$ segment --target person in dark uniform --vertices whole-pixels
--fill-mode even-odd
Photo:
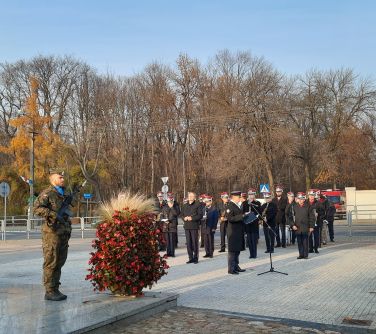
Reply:
[[[276,226],[276,221],[275,221],[277,213],[277,208],[276,204],[272,201],[272,197],[270,192],[264,194],[265,203],[261,206],[261,210],[263,222],[263,228],[265,239],[266,245],[266,249],[265,253],[270,253],[268,252],[274,253],[275,234],[274,233]],[[266,219],[266,224],[265,222]]]
[[[204,217],[205,217],[205,221],[204,242],[206,254],[205,257],[213,258],[214,246],[214,236],[217,226],[219,216],[218,211],[213,205],[213,200],[212,196],[206,195],[204,201],[206,205]]]
[[[58,213],[66,196],[64,184],[64,172],[56,169],[50,169],[50,186],[41,192],[35,201],[33,210],[34,214],[44,219],[41,229],[42,231],[42,243],[44,263],[43,264],[43,282],[45,289],[45,300],[58,301],[64,300],[68,297],[59,291],[61,274],[61,270],[66,261],[68,252],[68,242],[70,238],[72,229],[69,216],[59,217]]]
[[[287,194],[288,202],[285,211],[285,218],[288,225],[288,221],[292,204],[296,203],[295,202],[295,194],[292,192],[288,192]],[[290,227],[291,237],[291,243],[294,245],[296,241],[296,234],[294,230]]]
[[[178,216],[180,215],[181,209],[180,211],[180,206],[175,197],[173,193],[171,191],[169,194],[168,192],[168,197],[172,198],[174,199],[173,206]],[[175,248],[179,247],[178,246],[178,230],[176,231],[175,240]]]
[[[240,268],[239,263],[239,259],[240,251],[244,250],[244,231],[243,227],[244,223],[243,220],[244,216],[240,201],[241,193],[240,191],[232,191],[231,194],[231,200],[228,204],[226,211],[228,220],[227,234],[228,238],[228,274],[239,274],[239,272],[244,272],[245,270]]]
[[[320,245],[320,229],[318,223],[319,218],[319,214],[321,211],[320,203],[316,200],[316,191],[311,189],[308,193],[308,198],[307,203],[312,209],[315,216],[314,228],[312,232],[309,235],[309,253],[319,253],[318,249]]]
[[[201,220],[200,223],[200,248],[204,248],[205,230],[205,222]],[[201,207],[202,213],[203,216],[204,214],[204,213],[206,206],[204,202],[204,198],[205,199],[207,195],[205,194],[201,194],[199,197],[199,202]]]
[[[256,220],[246,225],[245,226],[247,237],[247,241],[250,254],[249,258],[257,258],[257,247],[259,236],[259,221],[257,218]],[[243,203],[243,213],[252,212],[256,216],[261,215],[261,203],[255,199],[256,190],[252,188],[248,192],[248,200]]]
[[[228,223],[227,214],[226,212],[229,201],[229,197],[227,192],[222,192],[221,195],[221,202],[218,206],[218,210],[220,215],[220,231],[221,243],[219,252],[225,252],[226,248],[226,239]]]
[[[164,208],[167,204],[165,200],[164,201],[164,196],[163,192],[159,191],[158,193],[157,191],[157,198],[155,204],[155,206],[157,214],[156,221],[157,227],[163,231],[163,227],[164,223],[161,220],[161,214]],[[159,251],[166,251],[166,241],[164,237],[164,234],[162,234],[162,239],[159,245]]]
[[[295,231],[297,239],[299,254],[298,259],[308,259],[308,234],[312,232],[314,229],[315,216],[313,210],[313,206],[309,205],[305,200],[306,198],[304,193],[300,192],[297,195],[298,203],[291,203],[288,213],[288,222],[293,230]]]
[[[163,223],[163,231],[166,244],[167,251],[166,255],[168,256],[175,257],[176,237],[177,233],[178,217],[178,212],[174,206],[174,197],[167,197],[167,204],[162,209],[161,216],[161,220]]]
[[[202,211],[200,203],[196,201],[196,194],[193,192],[188,192],[188,202],[182,206],[181,215],[184,222],[184,226],[186,239],[187,251],[189,259],[186,263],[193,263],[197,264],[199,256],[199,235],[200,221],[202,218]]]
[[[276,239],[277,243],[276,247],[281,247],[286,248],[286,228],[285,211],[287,204],[287,198],[283,193],[283,187],[281,186],[277,186],[276,189],[276,195],[273,199],[273,203],[277,206],[276,225]],[[281,237],[283,238],[280,238],[280,232],[281,233]]]
[[[334,242],[334,219],[336,211],[335,205],[331,202],[329,200],[329,207],[327,213],[328,228],[329,232],[330,241],[333,242]]]
[[[242,250],[245,250],[248,245],[247,236],[245,226],[245,224],[243,224],[243,233],[244,243],[243,241],[244,249]],[[243,204],[247,202],[247,193],[243,192],[241,194],[240,201],[242,208],[243,206]]]

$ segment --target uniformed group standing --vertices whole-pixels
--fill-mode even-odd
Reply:
[[[335,236],[331,232],[330,223],[333,224],[335,208],[325,197],[312,190],[308,191],[308,200],[304,193],[298,193],[297,198],[293,192],[284,193],[283,186],[276,186],[274,198],[270,192],[263,193],[264,205],[256,200],[256,190],[251,187],[246,194],[239,191],[234,191],[229,195],[226,191],[220,194],[220,203],[215,207],[212,196],[204,194],[200,195],[198,201],[194,192],[189,193],[182,206],[180,216],[184,222],[188,259],[187,263],[198,263],[199,257],[200,239],[202,247],[206,248],[204,257],[213,258],[214,249],[214,236],[218,222],[220,234],[220,247],[219,252],[226,252],[226,243],[228,254],[228,273],[236,275],[244,271],[239,265],[239,256],[241,251],[249,248],[249,258],[253,259],[257,258],[257,248],[260,237],[259,230],[261,224],[263,229],[266,248],[265,253],[274,253],[275,249],[279,247],[286,248],[288,240],[294,245],[297,239],[299,254],[298,259],[308,258],[308,252],[319,253],[318,248],[326,242],[327,227],[332,242]],[[174,211],[174,218],[177,222],[178,211]],[[173,252],[167,251],[167,255],[174,256]],[[170,198],[172,208],[174,199]],[[166,244],[173,243],[173,239]]]

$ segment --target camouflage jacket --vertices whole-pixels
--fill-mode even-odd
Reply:
[[[42,191],[34,203],[34,214],[41,217],[45,219],[45,224],[53,231],[59,234],[65,233],[70,233],[71,229],[69,217],[64,217],[67,223],[63,224],[57,221],[57,214],[63,202],[65,197],[59,194],[55,188],[55,187],[51,185],[46,189]]]

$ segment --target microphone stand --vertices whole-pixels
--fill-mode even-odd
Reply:
[[[270,265],[270,269],[267,271],[260,273],[257,274],[258,276],[261,275],[268,273],[277,273],[285,275],[288,275],[288,273],[280,272],[281,271],[274,270],[272,259],[272,257],[271,246],[269,250]],[[270,233],[271,231],[274,235],[274,237],[276,237],[276,233],[275,232],[267,222],[267,220],[263,217],[262,216],[254,204],[250,203],[250,205],[254,208],[258,215],[261,219],[267,226],[269,235],[269,241],[270,239]]]

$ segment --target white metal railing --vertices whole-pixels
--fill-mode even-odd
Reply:
[[[0,220],[1,240],[6,240],[7,236],[7,233],[26,233],[27,239],[30,239],[30,233],[40,231],[44,220],[43,218],[35,218],[31,219],[23,218],[17,218],[10,216],[9,218]],[[87,230],[87,231],[96,229],[96,225],[101,221],[101,217],[73,217],[72,219],[79,219],[79,224],[72,224],[72,230],[81,230],[81,238],[84,238],[84,231]]]
[[[356,222],[357,224],[358,220],[363,220],[368,224],[376,224],[376,210],[364,209],[360,210],[359,211],[358,206],[352,206],[355,207],[351,210],[348,210],[346,216],[348,228],[348,234],[351,238],[352,234],[353,218],[355,215],[355,224]],[[370,205],[361,205],[361,207],[372,206]],[[361,216],[365,216],[365,218],[359,219],[358,217]]]

